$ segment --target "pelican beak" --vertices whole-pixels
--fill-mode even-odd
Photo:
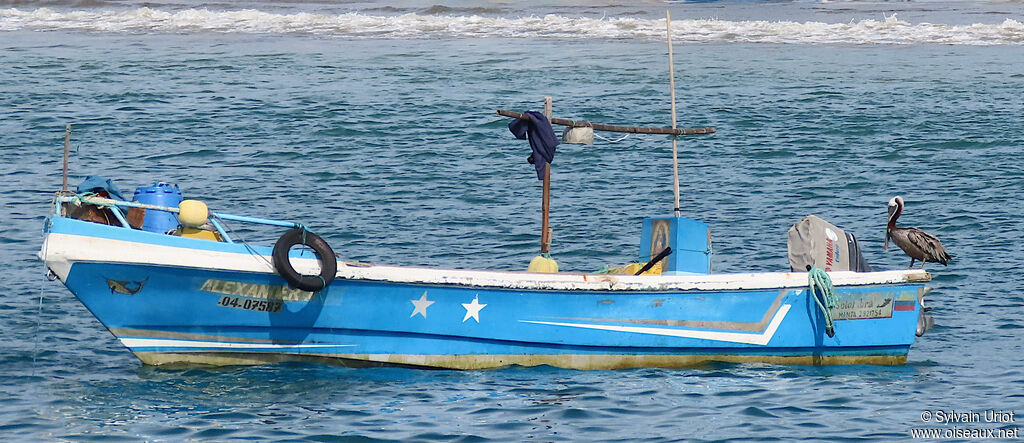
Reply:
[[[894,198],[887,207],[888,215],[886,234],[883,251],[887,251],[887,249],[891,231],[890,228],[894,226],[894,222],[893,218],[898,208],[895,198]]]

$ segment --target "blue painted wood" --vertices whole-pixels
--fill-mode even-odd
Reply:
[[[107,328],[134,352],[222,353],[227,352],[314,356],[342,354],[416,356],[512,355],[579,356],[623,355],[644,356],[905,356],[913,342],[920,306],[916,299],[922,284],[897,284],[837,288],[841,306],[869,313],[877,303],[878,318],[836,320],[836,336],[824,335],[824,318],[805,288],[749,290],[597,291],[524,290],[447,284],[416,284],[338,278],[326,290],[313,294],[288,289],[285,280],[273,273],[236,272],[192,266],[158,266],[129,263],[80,262],[73,265],[64,283]],[[179,247],[185,255],[212,251],[269,254],[269,248],[188,239],[54,217],[48,231],[124,240],[147,244]]]
[[[706,223],[683,217],[662,217],[658,218],[645,218],[642,223],[640,247],[640,262],[645,263],[658,254],[666,246],[671,246],[673,252],[664,259],[663,274],[668,275],[681,275],[693,273],[702,274],[707,274],[711,272],[711,249],[709,227]]]

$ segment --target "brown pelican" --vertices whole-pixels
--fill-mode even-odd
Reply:
[[[910,267],[912,268],[915,260],[921,260],[923,269],[925,262],[935,262],[947,265],[951,258],[937,237],[920,229],[912,227],[896,227],[896,221],[902,213],[904,206],[903,198],[896,196],[888,202],[888,222],[884,250],[887,250],[889,238],[911,258]]]

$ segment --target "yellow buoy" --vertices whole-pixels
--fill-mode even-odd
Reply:
[[[558,266],[556,261],[548,256],[540,255],[533,258],[530,263],[527,270],[528,272],[543,273],[558,273]]]
[[[627,275],[633,275],[637,273],[641,269],[643,265],[639,263],[631,263],[618,269],[614,273],[618,274]]]
[[[182,237],[214,241],[221,241],[220,236],[215,232],[207,230],[192,228],[184,228],[180,230],[180,236]]]
[[[621,275],[634,275],[645,265],[640,263],[631,263],[624,266],[610,269],[607,273]],[[641,275],[660,275],[662,272],[662,262],[659,262]]]
[[[203,225],[207,222],[208,214],[208,209],[206,204],[201,201],[195,200],[183,200],[179,205],[179,212],[177,218],[180,224],[187,228],[197,228]]]

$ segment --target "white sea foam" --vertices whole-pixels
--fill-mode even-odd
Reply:
[[[465,37],[519,37],[575,39],[662,39],[666,26],[663,19],[625,18],[594,18],[551,15],[510,18],[478,15],[460,16],[410,14],[398,15],[370,15],[359,13],[329,15],[308,13],[280,14],[255,10],[219,11],[192,9],[171,12],[143,7],[129,10],[98,10],[58,11],[46,8],[30,10],[10,9],[0,10],[0,31],[25,30],[68,30],[123,33],[177,33],[210,32],[235,33],[309,34],[347,38],[388,38],[411,39]],[[739,42],[805,44],[911,44],[930,43],[960,45],[1018,45],[1024,43],[1024,23],[1006,18],[1002,23],[959,25],[924,23],[912,24],[891,16],[880,20],[868,19],[846,23],[774,21],[735,21],[708,19],[673,19],[673,38],[680,42]]]

